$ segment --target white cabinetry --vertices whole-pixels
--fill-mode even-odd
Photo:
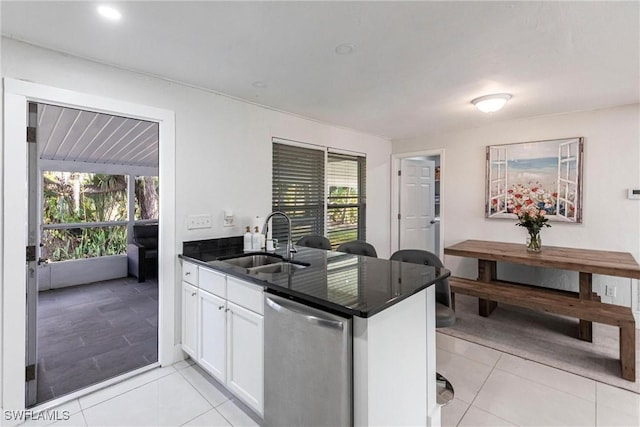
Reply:
[[[225,343],[226,331],[226,301],[217,296],[204,291],[200,290],[198,298],[198,304],[200,308],[200,313],[198,321],[200,328],[200,346],[198,356],[196,360],[201,366],[222,383],[226,380],[226,347]]]
[[[195,360],[197,358],[198,344],[198,330],[197,326],[198,306],[198,266],[192,263],[184,262],[182,272],[182,284],[181,288],[182,292],[181,298],[182,302],[182,344],[183,350]]]
[[[182,344],[183,350],[195,360],[197,357],[197,351],[198,347],[197,338],[198,290],[195,286],[183,281],[182,284]]]
[[[263,291],[261,287],[220,273],[204,267],[197,267],[196,272],[185,273],[194,264],[183,262],[183,300],[182,323],[183,349],[203,368],[259,414],[263,415],[264,376],[263,315]],[[198,289],[185,281],[186,276],[190,278],[196,277]]]
[[[263,316],[228,301],[227,332],[227,385],[230,390],[263,416],[264,363],[263,358]]]

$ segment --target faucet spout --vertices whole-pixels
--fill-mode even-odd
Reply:
[[[266,217],[262,232],[266,238],[268,231],[268,224],[271,219],[275,216],[281,216],[287,221],[288,229],[287,252],[290,259],[293,259],[293,254],[297,252],[297,251],[292,241],[291,222],[290,217],[283,212],[279,211],[272,212]]]

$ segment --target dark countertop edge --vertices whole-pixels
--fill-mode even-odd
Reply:
[[[393,299],[389,301],[385,304],[377,308],[365,311],[350,308],[340,305],[283,287],[241,272],[235,267],[231,265],[227,267],[222,265],[214,264],[207,262],[181,254],[178,254],[179,258],[222,273],[227,274],[239,279],[253,283],[266,289],[274,293],[290,297],[294,300],[302,303],[309,304],[315,307],[333,312],[335,314],[368,318],[412,296],[433,285],[434,283],[427,284],[419,286],[412,292]],[[447,273],[445,278],[450,276],[450,272],[444,269]]]

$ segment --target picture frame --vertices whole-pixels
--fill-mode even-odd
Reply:
[[[526,205],[535,203],[550,220],[572,223],[582,223],[582,173],[584,142],[582,137],[569,138],[486,146],[486,188],[485,217],[490,218],[505,218],[516,219],[520,208]]]

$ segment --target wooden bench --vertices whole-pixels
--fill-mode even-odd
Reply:
[[[636,381],[635,363],[636,359],[636,340],[635,321],[631,308],[603,303],[593,300],[580,299],[565,292],[541,288],[511,284],[496,280],[486,282],[451,276],[449,280],[453,299],[456,293],[473,296],[481,299],[567,316],[589,321],[611,325],[619,328],[620,358],[622,377],[630,381]]]

